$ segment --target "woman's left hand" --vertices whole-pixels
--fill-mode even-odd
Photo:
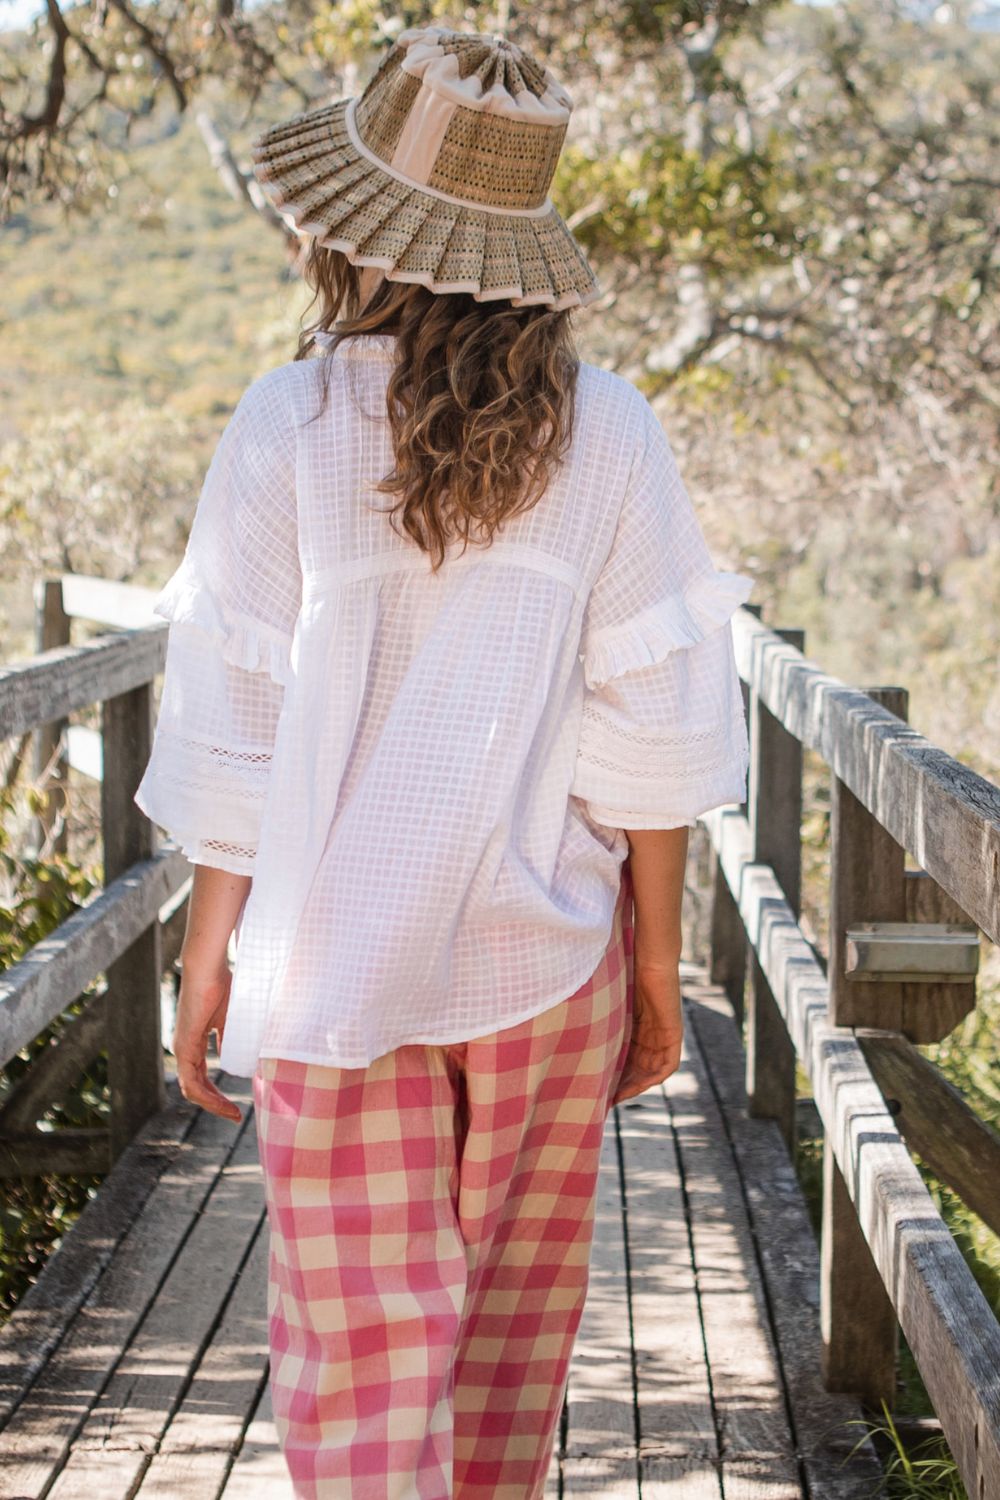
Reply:
[[[186,1099],[212,1113],[237,1122],[243,1120],[239,1106],[225,1095],[208,1076],[207,1055],[209,1034],[214,1031],[220,1048],[228,1009],[231,977],[227,964],[220,972],[204,975],[183,967],[179,1001],[171,1049],[176,1057],[179,1089]]]

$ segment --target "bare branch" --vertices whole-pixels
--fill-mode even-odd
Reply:
[[[125,0],[108,0],[109,5],[119,12],[138,33],[142,40],[144,48],[159,64],[174,94],[175,100],[179,111],[183,112],[187,106],[187,92],[178,75],[173,61],[160,39],[136,14]]]
[[[47,19],[53,33],[54,44],[47,83],[45,101],[41,110],[35,115],[24,114],[16,118],[11,129],[5,132],[11,139],[19,137],[24,138],[54,129],[58,123],[66,93],[66,48],[71,34],[56,0],[46,0]]]

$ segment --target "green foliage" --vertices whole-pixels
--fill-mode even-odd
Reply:
[[[34,787],[21,794],[9,788],[0,793],[0,971],[9,967],[83,905],[101,881],[98,868],[82,868],[63,855],[26,855],[16,852],[21,841],[16,829],[27,813],[38,811],[44,797]],[[0,1199],[0,1317],[10,1313],[103,1179],[96,1174],[73,1178],[45,1175],[5,1181]],[[47,1111],[39,1126],[45,1131],[106,1125],[108,1112],[106,1054],[101,1053],[69,1091]],[[65,1024],[83,1008],[86,996],[77,1000],[0,1071],[0,1102],[8,1097],[34,1061],[58,1036]],[[98,981],[86,993],[94,993]]]
[[[640,257],[665,269],[673,262],[694,261],[717,272],[746,273],[784,260],[791,249],[802,244],[807,232],[783,206],[791,182],[781,163],[782,151],[776,130],[753,151],[742,151],[732,142],[705,155],[685,149],[676,132],[651,131],[646,137],[618,152],[591,157],[575,146],[564,149],[554,180],[554,193],[579,206],[594,205],[577,227],[577,236],[597,261],[610,255]]]
[[[946,1442],[941,1438],[933,1436],[908,1449],[888,1408],[883,1401],[883,1422],[860,1421],[852,1424],[865,1429],[858,1442],[864,1442],[867,1436],[874,1438],[883,1453],[884,1476],[879,1491],[880,1500],[967,1500],[967,1495]]]

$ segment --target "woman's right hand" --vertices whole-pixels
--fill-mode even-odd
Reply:
[[[646,965],[637,962],[635,967],[631,1039],[623,1071],[611,1103],[618,1104],[641,1093],[670,1076],[679,1067],[683,1037],[683,1016],[679,975],[677,963]]]
[[[178,1086],[184,1098],[209,1112],[238,1123],[242,1120],[242,1113],[237,1103],[224,1094],[209,1076],[207,1055],[209,1038],[214,1031],[220,1048],[226,1020],[232,976],[226,964],[207,974],[200,973],[190,963],[182,964],[182,975],[178,1007],[172,1041],[172,1050],[176,1059]]]

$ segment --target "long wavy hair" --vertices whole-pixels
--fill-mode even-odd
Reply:
[[[309,358],[322,331],[329,353],[347,335],[383,333],[396,336],[396,360],[386,388],[386,412],[392,432],[394,467],[374,488],[399,497],[389,509],[392,523],[430,555],[436,572],[451,540],[489,544],[505,519],[537,504],[571,443],[579,363],[570,328],[570,310],[537,305],[515,308],[509,300],[478,301],[470,294],[436,294],[421,285],[382,279],[362,308],[360,295],[361,271],[340,252],[312,240],[305,256],[304,275],[314,294],[294,358]],[[322,402],[327,404],[329,365]]]

